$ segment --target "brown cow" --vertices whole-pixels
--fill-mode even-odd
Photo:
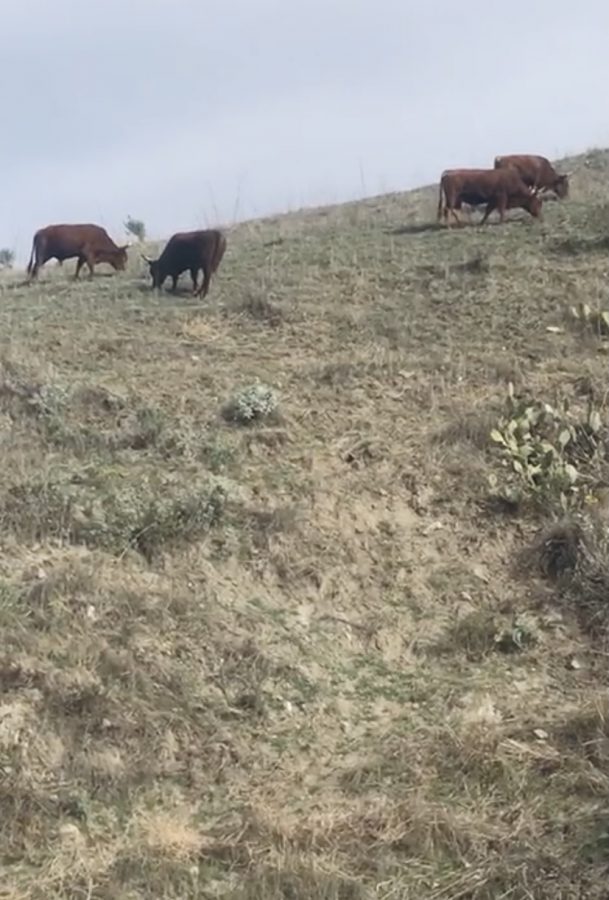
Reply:
[[[120,247],[113,242],[104,228],[93,224],[63,224],[48,226],[37,231],[34,236],[31,255],[27,270],[30,279],[36,278],[39,270],[49,259],[56,258],[60,264],[67,259],[78,257],[74,278],[78,278],[82,267],[86,262],[92,278],[94,271],[94,266],[98,263],[108,263],[116,270],[122,271],[126,268],[128,244]]]
[[[508,168],[498,170],[468,169],[444,171],[441,177],[438,208],[438,222],[443,217],[450,226],[448,214],[451,213],[459,225],[459,219],[455,210],[461,209],[463,203],[473,206],[486,204],[486,209],[480,224],[484,224],[493,210],[499,210],[500,222],[504,221],[506,210],[512,208],[523,208],[536,218],[540,218],[542,205],[536,191],[530,188],[524,183],[515,169]]]
[[[226,238],[221,231],[213,229],[178,233],[174,234],[169,240],[159,258],[155,260],[141,254],[149,266],[153,289],[160,289],[168,277],[172,278],[172,291],[176,290],[179,275],[189,269],[193,284],[193,294],[205,297],[209,289],[211,278],[218,268],[226,250]],[[203,280],[201,287],[197,288],[198,271],[203,270]]]
[[[518,171],[523,181],[530,187],[544,191],[553,191],[559,199],[564,199],[568,196],[569,188],[569,173],[559,175],[546,157],[535,155],[506,155],[496,157],[494,161],[494,169],[503,169],[511,166]]]

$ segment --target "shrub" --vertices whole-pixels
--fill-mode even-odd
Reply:
[[[15,257],[14,251],[8,248],[0,248],[0,267],[5,267],[10,268],[13,266]]]
[[[146,229],[143,221],[135,219],[130,216],[128,216],[124,224],[126,231],[136,237],[142,243],[146,237]]]
[[[463,617],[452,630],[448,638],[440,642],[439,649],[445,651],[459,647],[463,649],[470,658],[479,659],[492,652],[510,653],[523,652],[537,643],[539,638],[538,626],[534,618],[525,614],[518,614],[509,619],[498,615],[489,609],[483,608],[474,611]]]
[[[497,649],[504,653],[512,653],[525,651],[528,648],[535,646],[539,640],[539,628],[537,622],[534,617],[525,613],[514,617],[512,621],[495,635],[495,644]]]
[[[609,643],[609,534],[606,527],[587,535],[587,542],[581,543],[578,561],[567,594],[571,607],[575,608],[582,625],[591,635],[601,640],[607,650]]]
[[[609,640],[609,531],[607,527],[607,513],[609,509],[609,497],[605,496],[600,501],[604,508],[600,518],[596,519],[590,507],[575,519],[565,519],[544,530],[526,552],[526,556],[539,570],[546,579],[555,582],[558,590],[557,599],[576,615],[583,629],[606,645]]]
[[[235,423],[245,425],[261,419],[270,417],[276,413],[278,405],[278,401],[276,393],[273,389],[261,383],[257,382],[242,389],[227,403],[222,411],[225,419]]]
[[[219,521],[230,493],[230,484],[219,478],[212,478],[186,485],[171,479],[159,480],[145,475],[127,485],[121,473],[111,468],[88,467],[72,473],[59,471],[44,479],[14,486],[5,498],[3,511],[5,524],[19,533],[38,539],[56,538],[73,543],[102,548],[112,553],[122,553],[132,547],[148,558],[164,546],[177,542],[194,540]]]
[[[126,447],[136,450],[142,450],[157,445],[167,426],[166,417],[161,409],[151,406],[140,406],[135,409],[115,438],[115,444],[120,447]]]
[[[563,576],[572,574],[579,562],[584,545],[584,530],[581,523],[575,520],[565,519],[552,524],[550,528],[545,529],[530,549],[524,556],[535,561],[544,577],[554,580],[560,580]]]
[[[605,645],[609,640],[609,530],[607,526],[609,506],[609,489],[600,490],[597,502],[602,508],[598,518],[592,509],[596,504],[589,505],[576,520],[564,520],[543,531],[528,551],[529,556],[537,565],[542,575],[557,584],[558,596],[578,618],[582,627],[595,638],[600,638]]]

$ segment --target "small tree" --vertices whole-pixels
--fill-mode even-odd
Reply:
[[[127,232],[133,235],[141,242],[145,241],[146,233],[145,225],[143,221],[135,219],[130,216],[128,216],[124,224]]]
[[[14,251],[9,248],[0,248],[0,267],[4,267],[11,268],[13,265],[15,257]]]

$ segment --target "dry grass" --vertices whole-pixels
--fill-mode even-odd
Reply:
[[[609,154],[599,150],[580,161],[569,202],[548,204],[542,226],[514,213],[506,227],[439,229],[434,226],[435,188],[236,226],[208,301],[150,292],[136,256],[128,273],[72,284],[66,265],[28,289],[12,274],[1,274],[0,471],[0,850],[4,867],[0,896],[16,900],[222,898],[233,900],[531,900],[602,900],[606,895],[609,776],[606,682],[606,506],[567,526],[489,506],[489,475],[502,469],[488,434],[504,405],[507,382],[537,398],[604,396],[608,353],[603,336],[564,326],[566,310],[581,302],[596,310],[607,309],[606,255]],[[276,391],[281,416],[240,426],[224,420],[223,409],[244,387],[260,382]],[[594,528],[595,544],[578,539]]]

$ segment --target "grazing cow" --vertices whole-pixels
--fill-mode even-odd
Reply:
[[[37,231],[34,236],[31,255],[27,270],[30,281],[36,277],[41,266],[54,257],[62,264],[64,260],[77,257],[77,263],[74,278],[78,278],[82,267],[86,262],[92,278],[94,271],[94,266],[98,263],[108,263],[116,270],[122,271],[126,268],[128,244],[120,247],[113,242],[104,228],[93,224],[64,224],[48,226]]]
[[[568,196],[569,188],[569,173],[559,175],[546,157],[535,155],[506,155],[496,157],[494,161],[494,169],[501,169],[512,167],[518,171],[523,181],[530,187],[544,191],[553,191],[559,199],[564,199]]]
[[[218,268],[226,249],[226,238],[221,231],[213,229],[178,233],[174,234],[169,240],[159,258],[153,260],[141,254],[149,266],[153,289],[160,289],[168,277],[172,278],[172,291],[176,290],[179,275],[189,269],[193,284],[193,295],[206,296],[209,289],[211,278]],[[199,270],[203,270],[203,282],[198,289],[197,284]]]
[[[484,224],[493,210],[498,209],[501,223],[504,219],[506,210],[510,208],[523,208],[536,218],[540,218],[542,205],[539,197],[534,189],[528,187],[513,168],[495,170],[469,169],[444,171],[441,177],[438,208],[438,222],[443,217],[450,226],[448,217],[449,211],[459,225],[459,219],[455,210],[461,209],[463,204],[471,206],[486,205],[486,210],[480,224]]]

